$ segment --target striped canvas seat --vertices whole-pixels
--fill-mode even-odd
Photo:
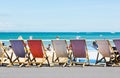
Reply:
[[[116,47],[119,54],[120,54],[120,39],[114,39],[113,41],[115,45],[115,47]]]
[[[110,59],[109,60],[108,62],[110,62],[111,60],[110,56],[111,58],[111,53],[113,53],[113,50],[110,44],[109,40],[96,40],[98,47],[98,56],[97,54],[96,64],[102,61],[103,60],[104,60],[106,64],[104,65],[107,65],[106,57]],[[99,52],[102,56],[103,57],[99,60],[98,61],[99,56]]]
[[[36,58],[40,58],[43,59],[43,60],[41,63],[40,61],[38,66],[41,66],[44,62],[46,60],[47,60],[48,65],[50,66],[48,58],[46,54],[44,46],[42,40],[27,40],[28,44],[29,47],[33,57],[32,62],[34,60],[37,65],[38,61],[37,63]],[[45,59],[45,60],[44,60],[44,59]]]
[[[26,61],[28,62],[29,60],[28,52],[27,52],[25,44],[23,40],[10,40],[11,46],[13,50],[15,55],[16,55],[16,59],[15,57],[13,61],[12,60],[13,63],[17,61],[19,61],[16,63],[18,63],[20,67],[24,65]],[[20,58],[24,58],[24,62],[22,62],[21,63]],[[27,64],[28,64],[28,63],[27,63]]]
[[[83,65],[85,64],[86,60],[87,60],[89,64],[89,59],[88,52],[86,44],[86,42],[83,38],[83,40],[70,40],[71,47],[72,49],[74,59],[75,58],[85,58],[86,59],[84,63],[83,61]]]
[[[64,58],[68,58],[68,54],[67,51],[68,53],[67,44],[66,40],[52,40],[53,49],[54,49],[56,56],[56,58],[54,62],[56,62],[58,60],[59,63],[59,59],[60,57]],[[67,65],[67,61],[63,64],[66,65]],[[54,61],[54,57],[53,55],[53,59]]]

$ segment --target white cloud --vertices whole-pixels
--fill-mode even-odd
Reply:
[[[15,25],[11,23],[7,22],[0,22],[0,27],[4,27],[2,28],[9,27],[15,27]]]
[[[16,25],[9,22],[5,22],[1,21],[3,22],[0,21],[0,31],[2,32],[11,30],[15,28],[16,26]]]

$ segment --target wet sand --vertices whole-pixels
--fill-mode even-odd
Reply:
[[[29,68],[23,67],[22,68],[16,67],[0,67],[0,78],[119,78],[120,76],[120,67],[98,67],[90,66],[82,67],[76,66],[78,67],[38,67],[40,68],[36,67],[27,67]]]

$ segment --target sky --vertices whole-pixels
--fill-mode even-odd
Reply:
[[[119,32],[120,30],[120,0],[0,0],[0,32]]]

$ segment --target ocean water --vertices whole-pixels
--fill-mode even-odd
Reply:
[[[28,40],[31,35],[33,39],[42,39],[45,46],[48,46],[46,45],[51,44],[51,40],[56,39],[56,36],[58,36],[61,38],[59,39],[63,39],[67,40],[67,41],[69,45],[69,40],[73,39],[77,39],[75,38],[78,37],[81,39],[86,39],[87,45],[89,50],[93,50],[94,48],[92,46],[92,42],[97,39],[108,39],[110,40],[112,45],[114,45],[112,41],[112,39],[120,38],[120,32],[0,32],[0,40],[4,42],[6,46],[7,45],[10,45],[9,40],[16,39],[18,39],[19,36],[22,36],[24,40]]]

